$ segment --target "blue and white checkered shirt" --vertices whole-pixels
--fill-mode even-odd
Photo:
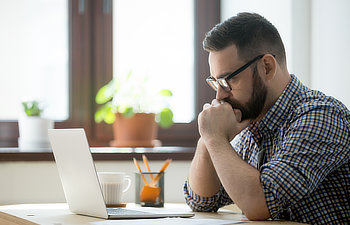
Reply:
[[[271,215],[272,219],[282,219],[313,224],[350,224],[350,117],[350,112],[341,102],[318,91],[311,90],[304,86],[295,76],[291,75],[291,80],[282,94],[266,115],[260,122],[252,124],[238,135],[232,142],[233,147],[243,160],[261,171],[261,180],[267,205]],[[217,211],[220,207],[233,203],[223,187],[213,197],[202,197],[193,192],[186,181],[184,186],[186,202],[195,211]],[[265,162],[258,167],[258,154],[262,149],[265,153]]]

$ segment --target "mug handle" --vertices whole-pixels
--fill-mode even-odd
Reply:
[[[123,190],[123,194],[125,192],[130,188],[131,182],[130,176],[127,175],[123,178],[125,179],[123,180],[128,182],[127,187]]]

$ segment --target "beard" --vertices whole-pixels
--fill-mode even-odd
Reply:
[[[224,100],[230,104],[231,104],[232,108],[235,108],[240,110],[242,114],[242,118],[241,121],[249,119],[256,119],[262,112],[266,101],[267,95],[267,88],[265,84],[263,82],[257,70],[257,66],[255,66],[253,72],[253,92],[250,98],[246,104],[244,105],[234,100],[228,98]]]

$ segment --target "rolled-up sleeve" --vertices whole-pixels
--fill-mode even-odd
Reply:
[[[290,204],[293,204],[305,196],[309,190],[307,186],[307,182],[305,179],[305,177],[296,170],[285,164],[281,163],[269,163],[269,165],[265,165],[264,171],[261,175],[261,180],[265,197],[266,203],[269,209],[270,214],[273,219],[285,219],[285,213],[288,212]]]
[[[221,186],[220,190],[214,195],[210,197],[204,197],[197,194],[192,190],[189,184],[188,180],[186,180],[184,186],[184,191],[186,203],[188,204],[193,211],[206,212],[215,212],[220,208],[226,205],[232,204],[233,202],[226,192],[224,188]]]

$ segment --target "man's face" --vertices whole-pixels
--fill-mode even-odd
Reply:
[[[262,112],[266,101],[267,93],[267,88],[262,79],[257,69],[258,60],[249,67],[228,81],[228,82],[232,89],[230,92],[224,91],[220,86],[215,97],[219,100],[223,100],[229,103],[234,108],[240,109],[242,113],[242,120],[251,119],[256,119]],[[245,62],[238,59],[236,46],[232,45],[223,50],[209,53],[209,62],[211,74],[215,79],[224,77],[236,70],[247,62]]]

